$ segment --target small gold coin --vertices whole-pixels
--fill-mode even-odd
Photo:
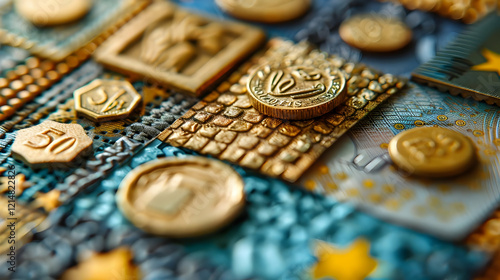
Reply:
[[[260,67],[253,72],[248,79],[247,86],[248,95],[251,103],[255,109],[264,114],[281,119],[298,120],[308,119],[325,114],[343,102],[346,96],[345,83],[345,78],[342,72],[325,61],[323,63],[314,65],[286,65],[286,63],[273,64],[267,64]]]
[[[92,0],[16,0],[14,3],[16,11],[27,20],[36,25],[43,26],[49,26],[66,24],[77,20],[86,15],[92,6]]]
[[[373,15],[358,15],[350,18],[343,22],[339,29],[339,33],[342,39],[348,44],[363,51],[372,52],[389,52],[398,50],[406,46],[412,40],[412,32],[410,28],[401,21],[397,19]]]
[[[243,208],[245,203],[242,178],[231,168],[222,162],[201,157],[188,157],[186,158],[165,158],[144,164],[132,170],[122,182],[117,195],[118,206],[129,220],[138,227],[153,234],[176,237],[187,237],[203,235],[215,231],[233,220]]]
[[[96,122],[108,121],[127,118],[130,114],[138,105],[142,98],[136,91],[130,82],[121,80],[105,80],[97,79],[88,84],[78,89],[74,92],[75,108],[78,114]]]
[[[14,142],[12,146],[12,153],[14,157],[23,161],[34,168],[42,168],[47,167],[62,168],[78,164],[79,156],[86,154],[92,150],[92,139],[87,136],[83,128],[77,124],[65,124],[52,121],[45,121],[39,125],[24,129],[18,131]]]
[[[308,11],[311,3],[311,0],[216,0],[217,5],[226,12],[238,18],[248,20],[269,23],[275,23],[287,21],[300,17]]]
[[[471,167],[476,162],[476,153],[472,141],[465,136],[452,130],[439,127],[418,127],[403,132],[394,137],[390,142],[388,148],[390,156],[394,163],[402,169],[412,174],[427,177],[447,177],[461,174]]]

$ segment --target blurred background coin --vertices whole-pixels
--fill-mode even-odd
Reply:
[[[311,2],[310,0],[216,0],[217,5],[226,12],[238,18],[254,21],[269,23],[274,23],[288,21],[299,17],[306,13],[309,9]]]
[[[356,15],[344,21],[339,28],[339,33],[342,39],[348,44],[363,51],[372,52],[389,52],[398,50],[406,46],[412,40],[412,31],[405,23],[395,18],[390,18],[368,14],[363,15]]]
[[[419,127],[400,133],[391,140],[388,147],[390,156],[394,163],[402,169],[413,174],[428,177],[447,177],[457,175],[466,171],[474,164],[476,157],[474,146],[468,138],[460,133],[452,130],[439,127]]]
[[[43,26],[49,26],[66,24],[78,20],[87,14],[91,8],[93,3],[92,0],[16,0],[14,3],[16,11],[27,20],[36,25]]]

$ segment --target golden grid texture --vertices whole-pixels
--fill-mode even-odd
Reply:
[[[382,75],[363,65],[347,62],[343,59],[314,50],[305,43],[294,44],[280,39],[274,39],[269,42],[266,52],[258,54],[244,64],[216,89],[195,105],[182,117],[160,134],[158,138],[174,146],[183,147],[255,170],[273,177],[279,177],[290,182],[295,182],[318,157],[352,126],[379,104],[404,86],[404,82],[389,74]],[[246,94],[246,84],[249,74],[259,66],[277,59],[302,60],[305,56],[320,57],[345,72],[347,83],[348,99],[333,111],[315,119],[300,121],[288,121],[266,116],[255,110]],[[312,63],[306,59],[304,65]]]

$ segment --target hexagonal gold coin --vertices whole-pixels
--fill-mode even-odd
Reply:
[[[80,156],[88,154],[92,149],[92,139],[87,136],[83,128],[77,124],[64,124],[51,121],[45,121],[39,125],[24,129],[18,131],[14,142],[12,146],[12,153],[14,157],[24,162],[34,168],[44,168],[48,167],[57,168],[62,168],[78,164],[80,160]]]
[[[74,92],[75,108],[78,114],[96,122],[108,121],[127,118],[139,103],[142,97],[141,96],[128,81],[118,80],[106,80],[96,79],[89,84],[78,89]]]

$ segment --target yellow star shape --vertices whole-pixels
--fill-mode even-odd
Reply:
[[[43,207],[47,213],[53,210],[61,205],[61,203],[59,200],[60,195],[60,191],[55,189],[43,194],[38,194],[32,205],[35,208]]]
[[[318,262],[312,267],[312,272],[314,279],[332,278],[336,280],[363,280],[374,271],[377,266],[377,261],[370,256],[369,253],[370,243],[362,238],[354,241],[351,245],[346,248],[339,248],[325,242],[318,242],[316,249],[316,257],[318,258]]]
[[[7,193],[9,190],[9,186],[15,186],[15,191],[16,196],[20,196],[23,192],[27,188],[31,187],[31,184],[25,180],[26,178],[24,174],[17,174],[14,180],[8,179],[8,177],[0,177],[0,193]],[[12,184],[12,181],[14,181],[14,184]],[[8,182],[11,181],[11,183]]]
[[[473,66],[471,69],[477,71],[488,71],[497,72],[500,76],[500,54],[498,54],[492,51],[487,49],[483,49],[482,54],[485,59],[487,59],[487,61],[481,64]]]
[[[60,280],[139,280],[139,271],[137,267],[131,263],[132,255],[129,249],[125,248],[118,248],[114,250],[106,253],[95,254],[90,257],[76,266],[65,271]]]

